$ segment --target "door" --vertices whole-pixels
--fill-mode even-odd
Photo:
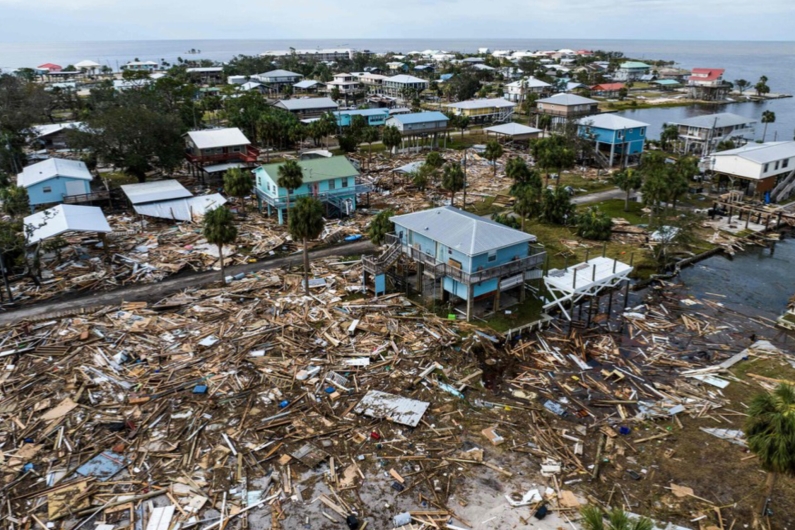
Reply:
[[[313,197],[317,198],[319,190],[319,186],[318,183],[314,183],[310,185],[311,192]]]
[[[71,180],[66,182],[65,188],[66,190],[66,196],[81,195],[87,193],[85,181],[81,180]]]

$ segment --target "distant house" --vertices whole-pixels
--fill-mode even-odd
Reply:
[[[238,162],[242,164],[256,163],[259,155],[258,151],[238,128],[223,128],[194,131],[190,131],[184,135],[186,143],[186,157],[189,162],[201,166],[230,162]]]
[[[274,107],[293,113],[300,119],[317,118],[328,112],[335,112],[339,108],[338,104],[328,97],[322,97],[320,98],[308,98],[281,100],[276,103]]]
[[[387,67],[390,71],[394,72],[399,71],[404,71],[404,72],[408,70],[408,66],[404,63],[402,62],[392,61],[394,62],[389,62],[387,63]]]
[[[545,94],[551,91],[552,85],[531,76],[525,79],[520,79],[505,85],[504,99],[516,103],[523,103],[529,94]]]
[[[371,72],[368,72],[358,77],[360,82],[366,90],[368,94],[381,94],[383,86],[384,80],[388,79],[388,77],[383,75]]]
[[[682,83],[677,80],[673,79],[661,79],[652,81],[651,84],[655,86],[664,91],[668,91],[683,87],[682,86]]]
[[[382,90],[382,94],[388,96],[399,99],[405,99],[408,94],[414,93],[418,94],[430,87],[428,81],[411,75],[397,75],[388,78],[383,81]]]
[[[269,51],[260,54],[261,57],[292,57],[298,60],[303,61],[326,62],[330,63],[342,60],[353,59],[356,54],[361,54],[366,56],[370,54],[370,50],[356,50],[348,48],[314,49],[291,49],[287,50]]]
[[[782,142],[770,142],[759,144],[753,143],[734,149],[713,153],[710,157],[710,165],[713,172],[718,175],[728,178],[734,187],[745,190],[746,194],[761,196],[775,188],[777,184],[795,170],[795,141],[784,141]]]
[[[303,75],[282,69],[278,69],[264,73],[251,76],[252,80],[257,81],[268,87],[270,91],[276,92],[280,92],[285,85],[293,85],[299,82],[303,79]]]
[[[537,115],[545,115],[551,117],[553,125],[570,119],[574,119],[598,113],[598,102],[592,99],[566,93],[567,94],[558,94],[537,101]]]
[[[59,72],[63,70],[62,66],[52,63],[45,63],[39,66],[35,69],[45,74],[50,73],[54,73]]]
[[[121,66],[121,69],[127,71],[140,71],[153,72],[158,68],[158,63],[151,61],[133,61]]]
[[[82,130],[84,126],[82,122],[62,122],[64,123],[37,125],[32,128],[35,144],[47,149],[61,149],[69,147],[69,141],[70,131]]]
[[[694,68],[687,80],[687,85],[689,96],[694,99],[710,101],[725,99],[730,91],[731,84],[723,80],[724,69],[708,68]]]
[[[334,75],[332,81],[326,84],[326,89],[330,94],[335,88],[338,89],[340,94],[344,96],[356,93],[359,89],[360,83],[358,78],[349,73],[339,73]]]
[[[719,143],[725,140],[731,140],[736,144],[742,145],[753,139],[755,134],[754,125],[756,120],[730,113],[720,113],[716,114],[698,116],[677,122],[669,123],[678,127],[679,149],[683,154],[695,154],[705,155],[714,151]]]
[[[492,98],[490,99],[479,99],[471,100],[445,105],[453,115],[467,117],[476,123],[497,122],[507,122],[511,121],[517,103],[500,98]]]
[[[293,84],[293,88],[295,92],[300,93],[304,93],[308,94],[313,93],[317,93],[321,89],[325,87],[325,84],[315,80],[304,80]]]
[[[328,158],[324,157],[297,161],[303,172],[303,185],[290,193],[290,204],[294,205],[296,200],[301,197],[314,197],[324,203],[327,215],[349,215],[355,211],[357,203],[357,194],[368,191],[367,187],[357,182],[359,172],[345,156],[336,156]],[[286,222],[287,190],[278,185],[278,171],[282,164],[269,164],[258,167],[254,172],[256,181],[255,190],[260,208],[266,207],[268,215],[276,212],[280,225]]]
[[[635,81],[640,79],[644,75],[648,74],[651,70],[651,66],[642,62],[632,61],[628,61],[621,64],[615,73],[614,78],[617,81]]]
[[[88,194],[91,192],[90,184],[93,178],[84,162],[57,158],[51,158],[26,167],[17,176],[17,185],[27,190],[32,212],[35,206],[46,204],[61,203],[65,197]]]
[[[219,66],[217,67],[202,67],[186,68],[186,74],[191,80],[206,84],[222,82],[223,76],[223,67]]]
[[[46,239],[57,237],[66,233],[94,233],[103,238],[104,234],[112,231],[102,211],[99,207],[60,204],[46,210],[38,212],[24,218],[23,222],[25,229],[26,244],[30,246]]]
[[[649,124],[619,116],[611,113],[590,116],[579,119],[578,135],[593,142],[596,152],[603,156],[607,159],[607,165],[612,166],[618,163],[625,166],[637,163],[644,150],[647,131]]]
[[[512,141],[523,141],[538,138],[543,131],[539,129],[513,122],[490,126],[483,129],[488,137],[493,135],[499,138],[508,139]]]
[[[590,88],[592,94],[598,96],[607,97],[611,98],[614,97],[618,97],[620,89],[627,87],[624,83],[603,83],[595,85]]]
[[[385,123],[386,126],[394,126],[400,131],[404,140],[403,146],[407,140],[410,144],[412,139],[424,138],[430,135],[433,139],[433,146],[437,145],[438,135],[445,132],[447,129],[449,118],[443,113],[436,111],[425,112],[402,114],[395,114],[390,116]]]
[[[390,217],[395,226],[395,232],[387,237],[388,249],[382,256],[364,259],[365,283],[369,274],[375,277],[376,295],[385,292],[385,276],[389,268],[401,257],[416,265],[420,279],[426,276],[441,287],[438,291],[425,288],[424,281],[418,282],[424,296],[440,291],[445,303],[451,295],[465,301],[467,321],[474,316],[475,301],[493,299],[489,309],[500,310],[500,293],[515,289],[519,302],[525,299],[525,279],[536,276],[534,270],[543,265],[545,256],[543,251],[535,247],[536,237],[493,221],[449,206]]]
[[[368,126],[380,126],[384,125],[389,117],[389,110],[384,108],[376,108],[374,109],[346,110],[333,113],[337,119],[337,123],[339,127],[345,127],[350,126],[354,116],[363,116],[366,120]]]

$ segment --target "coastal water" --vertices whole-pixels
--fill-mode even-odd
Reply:
[[[774,320],[786,311],[788,299],[795,294],[795,272],[792,267],[795,262],[795,239],[790,238],[777,242],[773,250],[767,248],[753,247],[733,257],[719,254],[681,270],[680,279],[687,288],[689,293],[698,298],[709,299],[723,304],[728,308],[747,315],[759,315]]]
[[[768,84],[773,92],[795,93],[795,42],[660,41],[640,40],[548,39],[434,39],[284,40],[197,40],[165,40],[41,43],[0,43],[0,69],[4,70],[24,66],[35,66],[47,62],[53,62],[62,66],[88,59],[115,69],[133,59],[176,62],[178,57],[186,57],[226,61],[239,54],[253,55],[272,50],[325,48],[340,47],[377,52],[402,52],[436,50],[474,52],[483,47],[493,50],[556,50],[561,48],[622,51],[628,57],[645,60],[665,59],[674,61],[681,68],[706,67],[724,68],[726,80],[745,79],[754,83],[762,74],[769,78]],[[759,119],[763,110],[774,110],[777,122],[769,125],[767,139],[791,140],[795,130],[795,99],[786,99],[756,104],[723,105],[720,110]],[[650,137],[657,137],[663,123],[702,114],[716,112],[715,107],[681,107],[628,111],[622,114],[651,124]],[[200,50],[201,54],[191,55],[185,54],[190,49]],[[756,137],[761,139],[761,124]]]

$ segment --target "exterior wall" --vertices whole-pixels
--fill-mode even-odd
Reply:
[[[37,183],[27,188],[28,193],[31,205],[35,205],[53,203],[60,203],[67,194],[66,185],[67,182],[79,182],[84,187],[82,193],[90,193],[90,181],[79,179],[56,177],[45,181]],[[45,189],[51,190],[45,193]],[[74,183],[72,186],[78,186]]]
[[[385,123],[387,126],[392,125],[398,128],[403,133],[407,134],[429,132],[443,130],[447,128],[447,120],[439,121],[433,121],[423,122],[404,124],[396,119],[388,119]]]
[[[388,111],[382,113],[367,115],[365,117],[369,126],[380,126],[384,125],[389,117]],[[339,127],[345,127],[350,126],[354,115],[341,112],[335,113],[337,118],[337,123]]]
[[[309,183],[305,182],[302,186],[292,192],[290,195],[292,201],[301,196],[305,196],[329,193],[340,195],[350,194],[355,196],[356,177],[353,175],[348,177],[334,178]],[[287,190],[278,186],[275,179],[271,177],[268,173],[260,168],[256,168],[255,172],[257,188],[269,197],[275,199],[286,200],[287,194]]]
[[[735,155],[725,155],[723,156],[715,156],[713,168],[715,172],[722,173],[727,175],[756,180],[769,178],[787,174],[795,168],[795,157],[786,158],[781,160],[760,164]]]
[[[573,105],[569,106],[538,102],[538,111],[542,113],[563,116],[575,116],[583,114],[593,114],[598,113],[598,104],[593,104]]]

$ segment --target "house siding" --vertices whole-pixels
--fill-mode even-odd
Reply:
[[[56,177],[31,185],[27,190],[31,205],[35,205],[55,203],[61,203],[67,194],[67,182],[79,182],[82,187],[82,193],[90,193],[90,181],[82,179],[77,179],[65,177]],[[45,193],[44,188],[50,188],[51,191]]]

